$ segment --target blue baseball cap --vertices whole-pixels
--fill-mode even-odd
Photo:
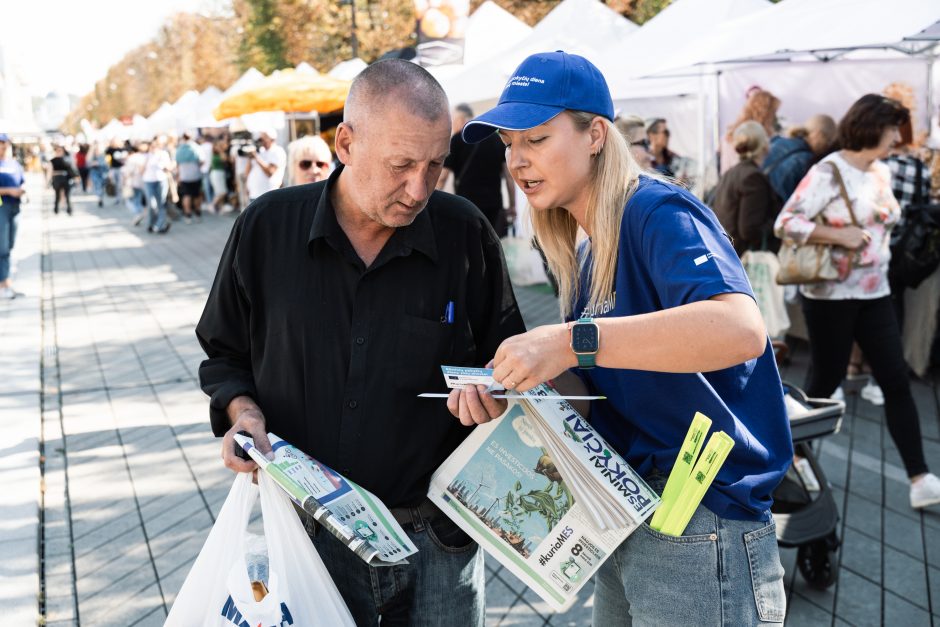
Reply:
[[[8,135],[4,133],[0,133],[0,143],[12,143]]]
[[[561,51],[534,54],[525,59],[515,71],[504,89],[496,107],[468,122],[462,130],[462,137],[466,143],[479,143],[498,129],[513,130],[525,130],[545,123],[565,110],[583,111],[597,114],[613,121],[614,109],[608,86],[603,76],[596,66],[583,57]]]

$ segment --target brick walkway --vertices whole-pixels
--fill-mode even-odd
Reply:
[[[206,399],[197,386],[196,371],[202,355],[193,333],[233,218],[207,216],[202,224],[175,223],[168,236],[148,235],[142,227],[130,227],[128,210],[113,205],[100,208],[81,195],[73,217],[51,215],[48,193],[32,186],[33,203],[24,210],[17,250],[17,285],[26,296],[0,304],[1,366],[13,393],[0,396],[0,428],[10,444],[1,448],[0,483],[14,488],[1,492],[0,550],[2,554],[0,599],[12,624],[36,624],[36,588],[42,585],[38,612],[49,625],[161,625],[230,487],[231,476],[218,460],[218,443],[208,430]],[[881,411],[851,393],[842,433],[819,442],[822,462],[835,491],[842,518],[839,583],[825,592],[812,591],[794,571],[795,549],[781,552],[787,572],[790,625],[929,625],[940,618],[940,513],[910,511],[901,463],[884,426]],[[555,615],[515,578],[488,564],[487,625],[589,625],[592,600],[590,587],[583,591],[578,605],[564,615]],[[915,384],[929,463],[940,470],[940,436],[936,382]],[[519,288],[517,295],[529,325],[557,320],[557,305],[546,288]],[[798,346],[783,376],[800,385],[806,368],[806,348]]]

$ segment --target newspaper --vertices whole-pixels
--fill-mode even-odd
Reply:
[[[264,472],[268,473],[295,503],[366,562],[373,566],[405,564],[407,557],[419,551],[385,505],[374,495],[270,432],[269,437],[275,457],[273,461],[269,460],[254,447],[252,438],[235,434],[236,440]]]
[[[524,394],[524,399],[511,401],[506,413],[500,419],[478,426],[432,476],[428,497],[450,518],[481,545],[487,553],[516,575],[557,612],[570,608],[579,590],[611,554],[658,506],[659,498],[624,460],[592,428],[566,401],[558,399],[553,389],[544,384]]]

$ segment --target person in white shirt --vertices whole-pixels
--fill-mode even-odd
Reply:
[[[173,170],[173,163],[166,149],[167,141],[166,136],[158,136],[150,146],[142,178],[146,194],[146,199],[149,212],[149,222],[148,231],[164,234],[169,230],[169,223],[167,219],[167,199],[170,176]]]
[[[143,174],[148,160],[150,143],[145,141],[139,143],[127,159],[124,166],[123,179],[130,186],[132,193],[128,205],[134,215],[133,225],[138,226],[143,220],[146,215],[147,202],[143,179]]]
[[[250,154],[246,183],[249,201],[254,200],[270,190],[279,188],[283,180],[287,159],[285,150],[275,143],[277,133],[272,129],[264,129],[258,137],[262,147]]]
[[[210,179],[210,169],[213,151],[213,142],[205,135],[200,134],[197,139],[197,147],[200,160],[200,169],[202,176],[203,198],[204,202],[209,205],[213,202],[214,194]]]

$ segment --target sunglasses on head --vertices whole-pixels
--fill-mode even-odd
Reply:
[[[318,169],[322,169],[326,168],[330,163],[322,161],[302,160],[298,162],[298,167],[302,170],[306,170],[310,169],[315,163]]]

